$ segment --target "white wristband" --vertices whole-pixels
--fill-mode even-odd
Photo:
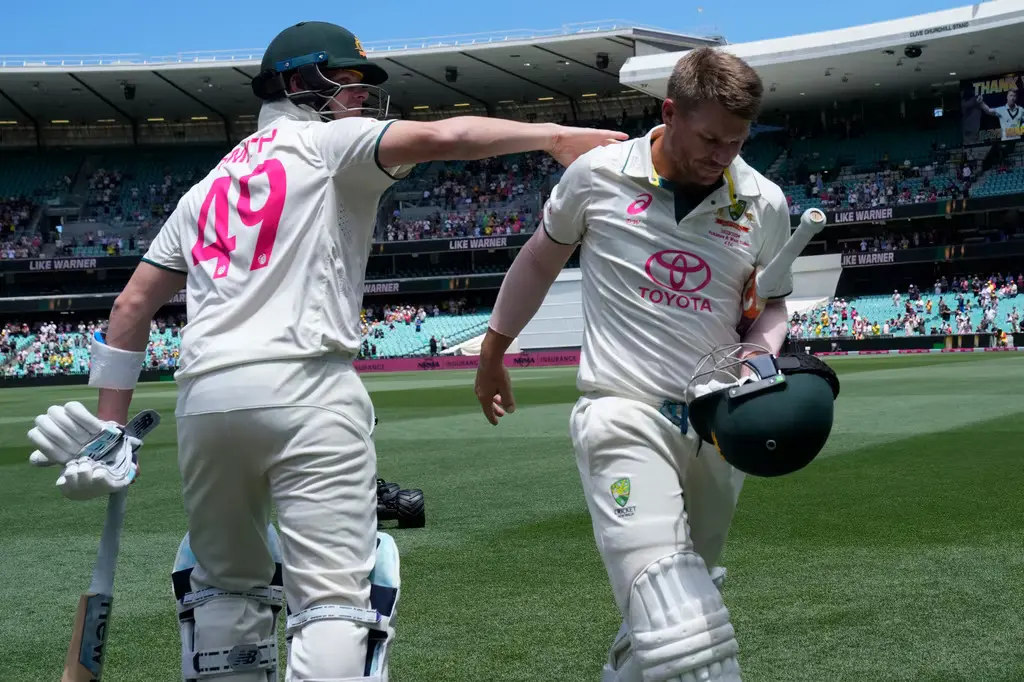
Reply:
[[[96,332],[91,342],[91,365],[88,386],[93,387],[120,390],[133,390],[138,382],[139,377],[142,370],[146,355],[146,351],[138,352],[128,351],[112,347],[106,344],[102,332]]]

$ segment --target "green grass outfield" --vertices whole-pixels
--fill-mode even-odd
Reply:
[[[738,632],[745,681],[873,682],[887,680],[1024,681],[1024,478],[1021,453],[1024,434],[1024,353],[833,359],[843,381],[832,439],[824,454],[803,472],[781,480],[747,480],[723,562],[730,570],[724,594]],[[425,490],[429,524],[425,529],[392,531],[401,549],[403,588],[392,668],[392,682],[595,681],[619,622],[593,541],[569,440],[567,418],[576,396],[573,368],[518,370],[514,375],[519,410],[495,429],[485,422],[472,394],[470,372],[366,376],[381,421],[376,437],[382,477]],[[0,548],[0,682],[51,682],[59,679],[77,597],[87,586],[106,503],[64,501],[53,487],[57,472],[28,466],[30,420],[50,404],[77,398],[94,407],[94,393],[82,387],[0,390]],[[119,565],[105,682],[180,681],[178,633],[168,575],[184,526],[175,453],[174,385],[141,385],[135,406],[157,408],[169,418],[143,449],[143,476],[132,491]]]

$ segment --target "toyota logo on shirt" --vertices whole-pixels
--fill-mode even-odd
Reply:
[[[663,288],[682,293],[692,293],[702,290],[711,281],[711,270],[708,264],[701,257],[689,252],[676,250],[664,250],[651,255],[645,264],[645,272],[652,281]]]

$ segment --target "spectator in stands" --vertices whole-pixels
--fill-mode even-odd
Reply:
[[[58,374],[87,374],[89,370],[89,340],[95,332],[105,328],[105,321],[32,323],[8,322],[0,332],[0,374],[10,377],[23,376],[42,376]],[[180,330],[184,323],[184,315],[177,318],[157,320],[151,330],[147,367],[173,370],[177,364]]]

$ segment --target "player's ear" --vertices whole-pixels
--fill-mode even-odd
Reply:
[[[288,92],[291,93],[300,92],[307,89],[303,80],[297,71],[291,74],[288,79]]]
[[[672,99],[666,98],[662,104],[662,122],[666,124],[670,123],[675,115],[676,111],[675,105]]]

